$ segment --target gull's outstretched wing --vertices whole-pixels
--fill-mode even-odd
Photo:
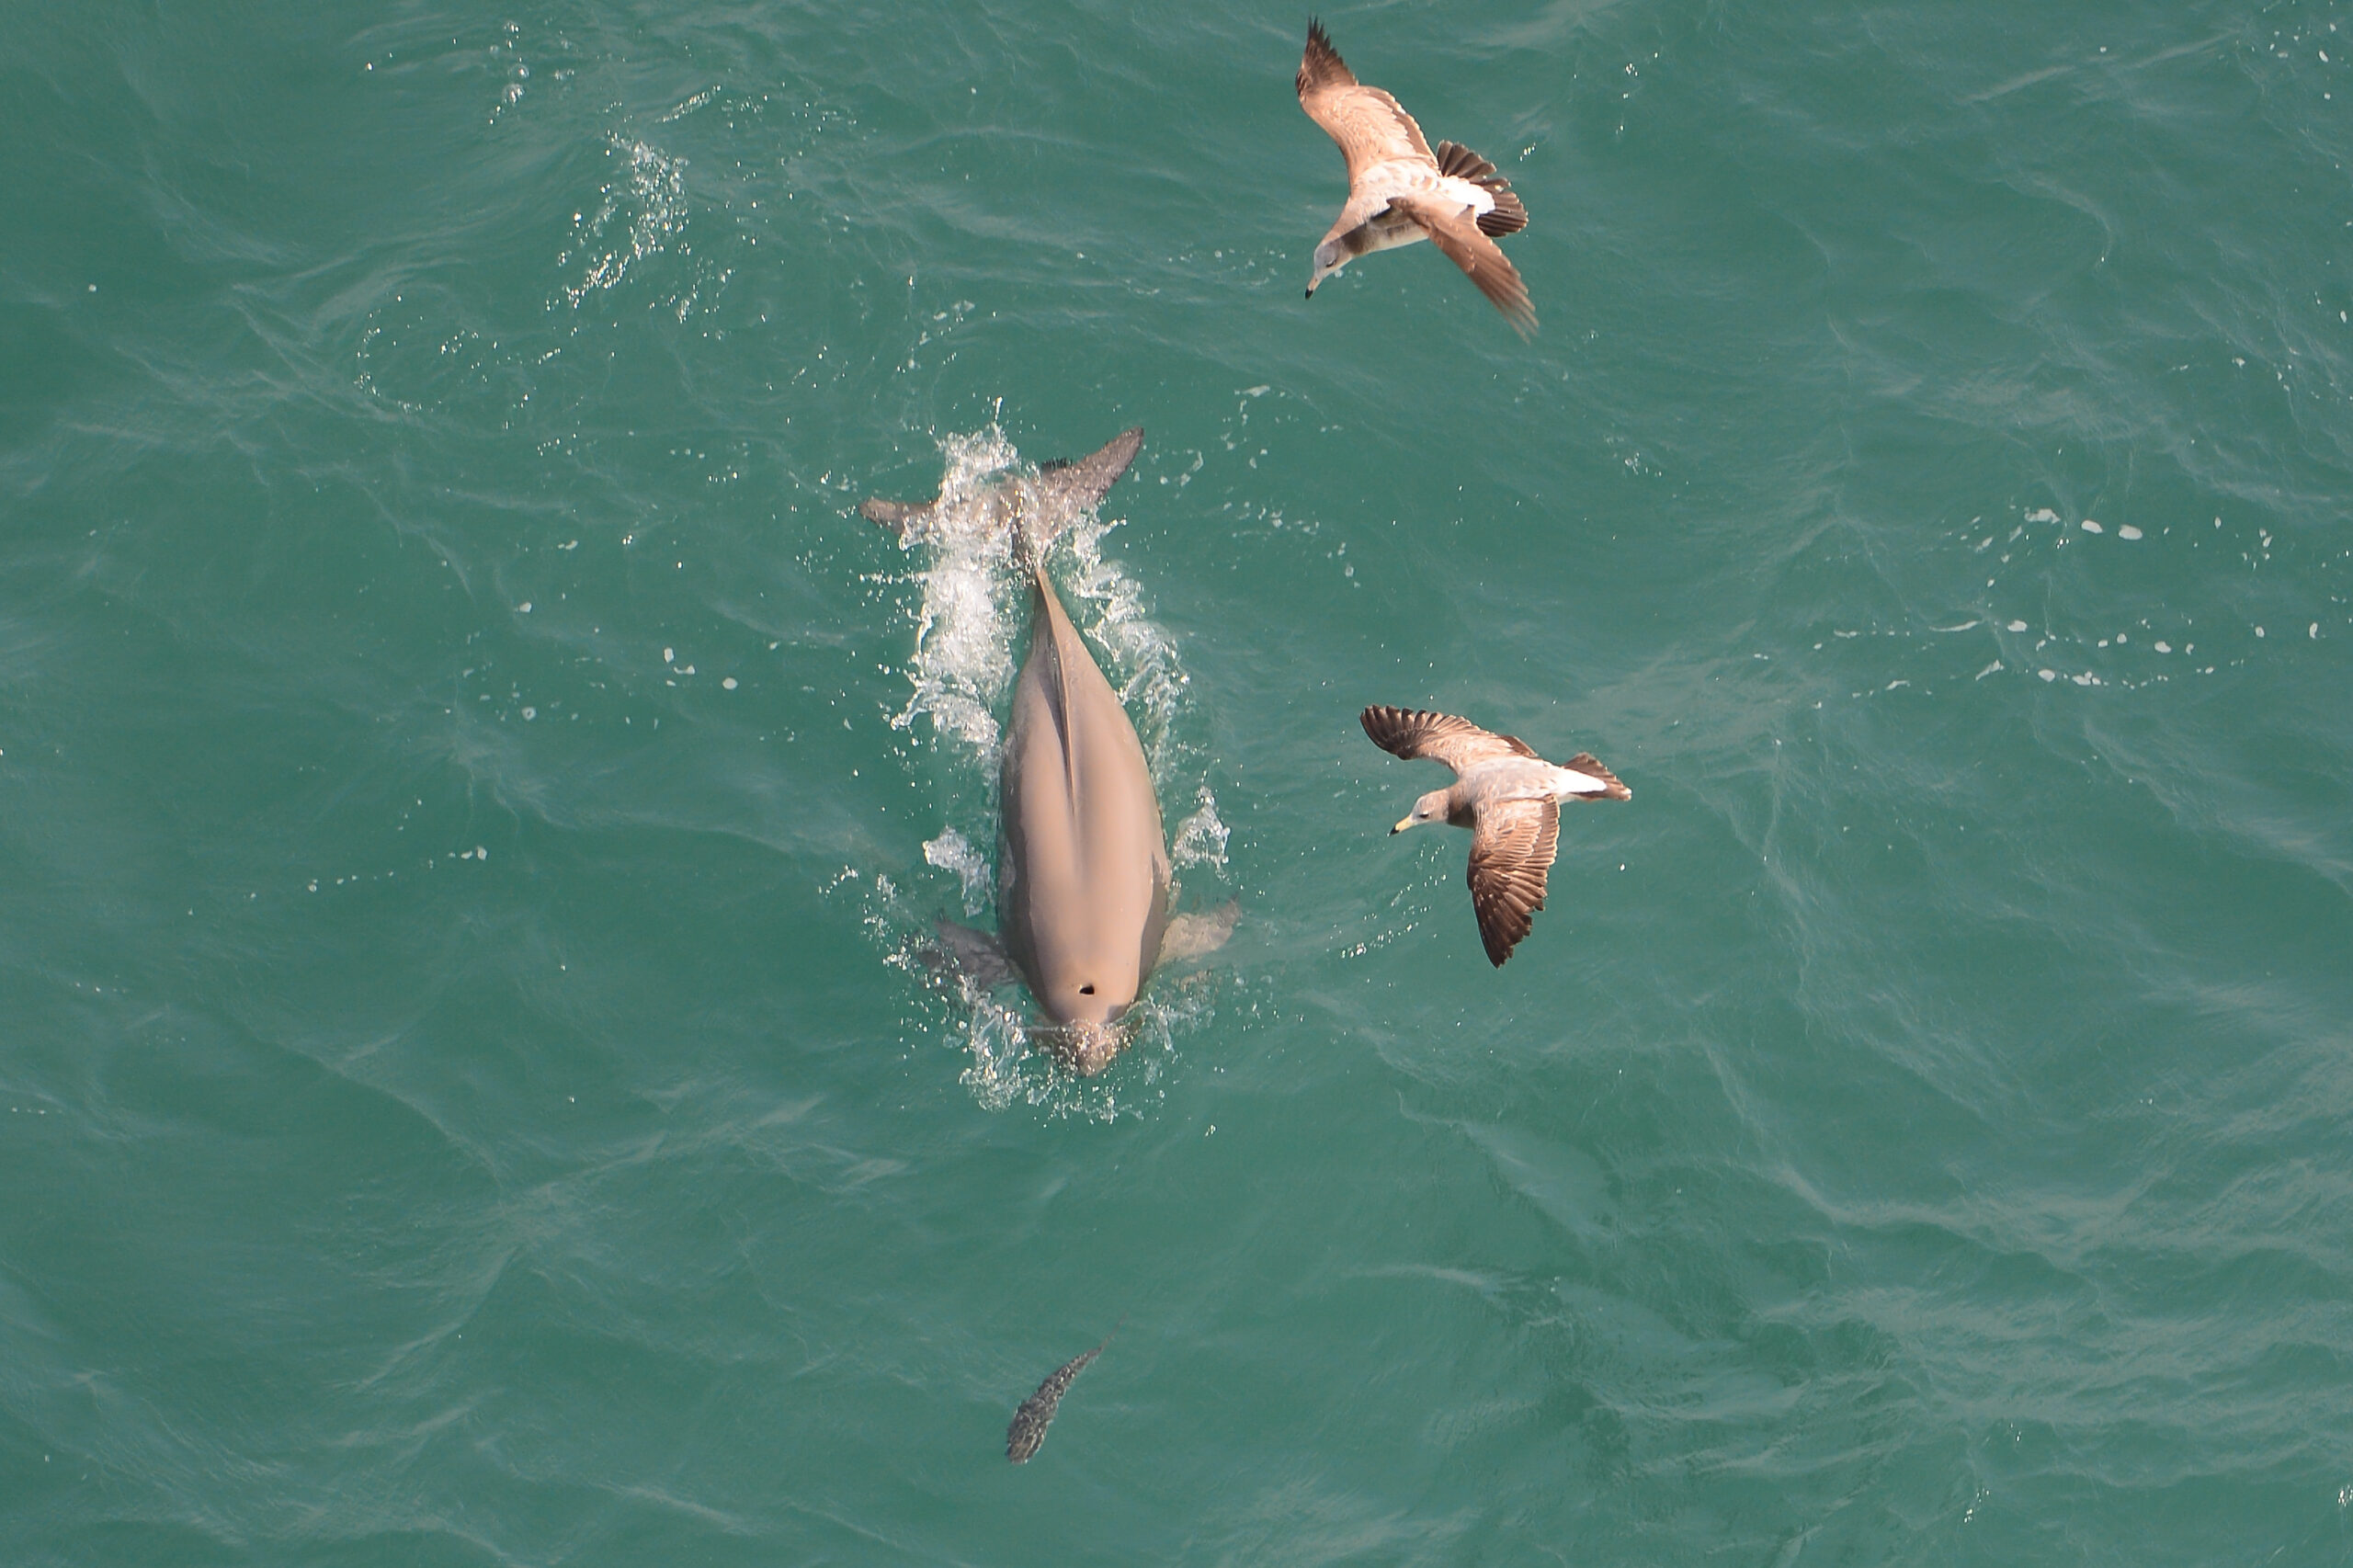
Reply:
[[[1453,209],[1427,199],[1399,198],[1392,205],[1422,226],[1433,243],[1466,273],[1482,292],[1505,314],[1523,338],[1533,335],[1538,322],[1524,281],[1492,237],[1482,232],[1468,208]]]
[[[1544,906],[1548,872],[1557,854],[1558,806],[1550,800],[1518,800],[1489,804],[1479,811],[1469,860],[1468,881],[1484,949],[1493,964],[1501,967],[1531,927],[1533,913]]]
[[[1534,757],[1539,755],[1516,737],[1494,733],[1462,718],[1429,710],[1411,710],[1379,705],[1367,707],[1360,715],[1360,723],[1375,744],[1403,758],[1430,757],[1443,761],[1459,775],[1477,762],[1511,756]]]
[[[1359,85],[1331,44],[1319,21],[1311,21],[1306,45],[1295,83],[1303,111],[1330,135],[1344,153],[1352,183],[1360,168],[1392,159],[1416,159],[1437,165],[1417,124],[1387,91]]]

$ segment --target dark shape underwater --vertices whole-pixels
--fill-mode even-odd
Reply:
[[[1040,1449],[1060,1402],[1076,1377],[1101,1353],[1109,1341],[1108,1335],[1104,1341],[1068,1362],[1051,1374],[1016,1411],[1006,1433],[1007,1460],[1016,1464],[1026,1462]]]

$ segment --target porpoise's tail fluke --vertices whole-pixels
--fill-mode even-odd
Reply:
[[[1016,531],[1016,550],[1026,562],[1041,558],[1055,540],[1081,515],[1096,506],[1132,461],[1142,442],[1141,426],[1123,432],[1097,451],[1078,460],[1057,460],[1042,462],[1034,477],[1015,473],[992,483],[976,495],[938,498],[926,504],[871,498],[859,505],[859,514],[904,540],[939,528],[961,534],[991,533],[1009,526]]]
[[[1082,514],[1096,506],[1130,466],[1141,447],[1143,432],[1139,426],[1122,432],[1092,454],[1074,460],[1050,460],[1040,464],[1036,480],[1025,482],[1034,504],[1019,508],[1017,546],[1029,559],[1041,559],[1055,539]]]
[[[862,503],[858,510],[865,517],[904,538],[910,529],[928,521],[937,504],[915,504],[871,498]]]

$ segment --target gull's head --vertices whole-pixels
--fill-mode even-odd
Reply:
[[[1306,289],[1306,296],[1311,299],[1319,285],[1344,266],[1348,258],[1336,241],[1326,240],[1317,246],[1313,256],[1313,264]]]
[[[1440,790],[1427,793],[1418,799],[1410,813],[1392,827],[1392,835],[1427,823],[1447,821],[1449,814],[1449,790]]]

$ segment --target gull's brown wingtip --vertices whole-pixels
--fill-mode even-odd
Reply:
[[[1310,92],[1321,87],[1354,85],[1356,80],[1335,48],[1319,19],[1311,17],[1301,63],[1295,80],[1295,88],[1302,98]]]

